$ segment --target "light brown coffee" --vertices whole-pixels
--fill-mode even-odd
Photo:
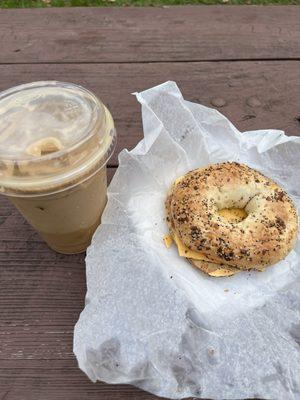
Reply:
[[[93,234],[100,222],[100,218],[106,203],[106,167],[105,166],[84,182],[72,188],[56,193],[48,195],[35,197],[11,197],[11,201],[54,250],[64,253],[76,253],[84,251],[89,244]]]
[[[100,221],[106,202],[107,183],[106,164],[114,149],[116,136],[113,120],[108,110],[94,95],[82,88],[75,85],[52,82],[38,82],[33,84],[23,85],[0,94],[0,106],[3,111],[0,115],[0,190],[9,196],[13,203],[28,221],[41,235],[52,249],[64,253],[76,253],[84,251],[89,244],[92,236]]]

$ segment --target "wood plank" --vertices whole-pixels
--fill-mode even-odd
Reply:
[[[3,393],[3,400],[80,400],[86,399],[93,400],[159,400],[160,398],[130,386],[128,390],[126,386],[122,385],[111,388],[111,385],[97,383],[92,389],[92,385],[89,381],[88,386],[81,382],[79,390],[76,386],[73,390],[71,384],[66,387],[55,389],[56,385],[56,378],[44,388],[40,387],[34,390],[28,390],[24,388],[18,389],[14,388]],[[43,385],[44,381],[37,381],[40,383],[36,386]]]
[[[73,328],[83,307],[86,288],[85,275],[84,254],[67,256],[56,253],[49,249],[5,197],[0,196],[0,213],[1,217],[0,234],[0,332],[1,341],[0,362],[0,398],[7,400],[67,400],[97,399],[105,400],[138,399],[149,400],[157,398],[133,387],[125,385],[114,386],[101,383],[93,384],[79,369],[72,351]],[[115,168],[110,168],[108,172],[109,181],[115,172]]]
[[[282,58],[291,59],[300,58],[300,8],[296,6],[271,6],[267,7],[255,6],[248,7],[240,6],[218,6],[155,7],[133,8],[65,8],[10,10],[0,10],[0,36],[5,44],[1,47],[0,62],[5,63],[59,62],[129,62],[226,60],[239,59],[273,59]]]
[[[242,131],[268,128],[281,129],[290,135],[300,135],[299,95],[300,83],[300,61],[266,61],[262,62],[210,62],[129,64],[95,64],[25,65],[0,65],[0,90],[25,82],[36,80],[51,79],[75,82],[87,87],[96,93],[110,108],[114,117],[119,137],[116,153],[110,161],[110,165],[116,165],[118,152],[125,147],[130,149],[137,144],[142,137],[142,131],[140,107],[135,98],[131,93],[135,91],[140,91],[170,79],[176,81],[181,89],[186,99],[212,107],[216,98],[221,98],[227,103],[218,109],[225,115]],[[253,103],[253,97],[261,103],[257,105],[257,101]]]
[[[81,400],[85,399],[94,400],[159,400],[160,398],[130,386],[119,385],[115,386],[98,383],[94,385],[90,382],[85,382],[78,377],[70,383],[56,389],[56,382],[59,377],[63,377],[64,380],[66,375],[62,374],[57,374],[51,382],[46,383],[46,387],[42,388],[45,383],[43,380],[35,379],[37,389],[31,390],[27,390],[27,382],[25,387],[15,388],[15,387],[3,393],[3,400]],[[73,383],[78,382],[80,385],[73,387]],[[24,381],[28,380],[25,376]]]

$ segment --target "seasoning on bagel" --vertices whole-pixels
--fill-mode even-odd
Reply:
[[[295,245],[297,237],[298,220],[295,206],[285,191],[273,181],[257,171],[243,164],[232,162],[225,162],[193,170],[176,180],[170,190],[166,200],[167,221],[171,237],[176,243],[180,256],[186,257],[192,264],[212,276],[228,276],[233,275],[243,270],[263,270],[267,267],[285,258]]]

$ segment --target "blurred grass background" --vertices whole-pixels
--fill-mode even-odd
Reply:
[[[236,5],[240,4],[251,5],[266,5],[270,4],[293,5],[300,5],[300,0],[0,0],[0,8],[14,8],[47,7],[60,7],[69,6],[73,7],[86,6],[152,6],[185,5],[189,4],[193,5],[198,4],[231,4]]]

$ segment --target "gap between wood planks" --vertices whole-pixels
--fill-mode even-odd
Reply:
[[[13,65],[76,65],[80,64],[89,65],[87,64],[96,65],[104,65],[135,64],[170,64],[195,63],[199,62],[204,63],[209,63],[232,62],[266,62],[283,61],[287,62],[300,61],[300,57],[296,57],[292,58],[291,57],[287,58],[245,58],[223,59],[191,59],[174,61],[170,60],[163,61],[159,60],[139,61],[101,61],[103,62],[95,61],[68,61],[66,62],[62,61],[56,62],[58,61],[26,62],[9,62],[5,63],[0,61],[0,65],[6,66]]]

